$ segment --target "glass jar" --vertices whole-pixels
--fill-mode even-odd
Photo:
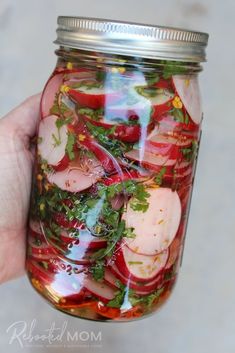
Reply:
[[[65,17],[60,17],[57,44],[61,45],[56,52],[58,59],[57,64],[43,91],[41,102],[41,117],[38,125],[37,150],[34,171],[28,233],[27,270],[32,286],[57,309],[81,318],[104,321],[127,321],[144,317],[156,311],[167,300],[175,284],[181,261],[200,138],[202,115],[197,73],[201,70],[200,62],[205,61],[205,51],[208,35],[204,33],[103,20]]]

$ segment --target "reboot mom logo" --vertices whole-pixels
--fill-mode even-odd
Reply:
[[[36,319],[33,319],[29,324],[25,321],[17,321],[11,324],[6,330],[6,332],[9,338],[9,344],[16,344],[21,348],[33,346],[40,347],[75,347],[88,347],[90,346],[98,348],[102,348],[102,332],[100,331],[95,332],[91,331],[82,330],[80,331],[68,328],[68,322],[65,320],[61,326],[57,326],[55,322],[52,322],[50,326],[43,329],[39,329],[38,324]]]

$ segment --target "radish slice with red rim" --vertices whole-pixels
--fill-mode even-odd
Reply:
[[[106,129],[110,129],[114,127],[115,125],[115,130],[113,134],[109,134],[111,138],[115,138],[124,142],[128,142],[133,143],[138,141],[140,137],[141,133],[141,128],[139,124],[131,125],[126,125],[119,123],[116,124],[115,121],[111,120],[101,119],[98,121],[94,120],[88,116],[84,115],[83,114],[83,119],[87,122],[95,126],[102,127]]]
[[[118,281],[119,281],[111,271],[107,268],[106,267],[104,274],[104,281],[110,286],[115,289],[119,289],[118,285]]]
[[[47,161],[48,164],[52,166],[58,167],[66,157],[66,147],[68,140],[68,128],[65,124],[58,129],[57,125],[56,125],[59,118],[55,115],[51,115],[41,120],[39,127],[38,136],[39,141],[38,144],[38,150],[39,154],[43,160]]]
[[[83,246],[84,248],[91,249],[103,248],[104,247],[107,245],[107,241],[105,238],[93,236],[90,231],[85,229],[86,230],[80,230],[79,233],[78,237],[72,237],[70,233],[65,230],[62,230],[61,232],[61,236],[66,237],[71,239],[71,241],[78,241],[76,242],[80,245],[78,246]]]
[[[29,229],[35,233],[39,235],[42,235],[42,231],[41,227],[40,222],[36,220],[30,219],[29,224]]]
[[[200,93],[198,81],[198,79],[196,75],[177,75],[173,76],[173,83],[175,87],[176,91],[181,99],[183,104],[185,108],[192,120],[195,124],[200,124],[200,123],[202,119],[202,113]]]
[[[127,277],[121,272],[120,271],[115,264],[109,269],[116,278],[115,282],[119,281],[130,288],[135,290],[135,293],[141,295],[147,295],[155,291],[161,287],[162,285],[163,280],[162,276],[163,272],[159,273],[157,277],[152,280],[148,282],[139,282],[135,281],[128,277]],[[110,278],[107,278],[108,281],[110,281]],[[112,285],[112,283],[109,284]]]
[[[166,89],[164,89],[153,87],[137,87],[137,91],[142,98],[144,97],[151,105],[153,110],[152,115],[153,118],[156,119],[160,117],[172,109],[171,102],[175,94]]]
[[[93,249],[80,245],[78,240],[74,239],[71,239],[71,241],[66,241],[65,239],[58,237],[58,240],[54,237],[46,236],[47,241],[51,246],[56,253],[63,256],[63,258],[75,264],[80,265],[86,265],[90,264],[94,261],[92,258],[93,253]]]
[[[53,274],[52,274],[44,268],[36,261],[29,258],[26,262],[26,268],[33,278],[37,279],[43,283],[41,284],[49,284],[53,282],[54,278]]]
[[[123,218],[126,222],[126,227],[134,227],[135,238],[124,238],[129,248],[134,252],[145,255],[154,255],[160,253],[169,247],[173,240],[177,232],[181,218],[181,203],[177,192],[173,191],[169,188],[163,188],[162,187],[155,189],[146,189],[150,195],[148,198],[149,206],[146,212],[134,211],[131,207],[131,199],[128,204],[126,212],[123,214]]]
[[[93,109],[99,109],[105,106],[113,103],[120,99],[120,93],[110,90],[108,90],[105,86],[101,86],[96,80],[83,80],[73,83],[72,81],[68,82],[68,89],[66,88],[67,93],[71,98],[82,106],[87,107]],[[78,88],[75,88],[77,84]]]
[[[47,178],[50,183],[57,185],[60,189],[75,193],[80,192],[87,189],[97,182],[98,179],[103,176],[104,172],[103,168],[101,166],[97,161],[93,161],[93,162],[86,171],[80,167],[69,167],[65,170],[54,173],[48,174]]]
[[[150,255],[144,255],[138,254],[130,249],[125,245],[121,244],[118,251],[115,253],[116,259],[116,264],[119,270],[127,277],[133,280],[138,281],[148,282],[154,279],[164,267],[166,264],[169,254],[167,249],[160,253],[156,255],[148,256]]]
[[[176,159],[170,159],[167,155],[165,156],[153,153],[152,152],[153,148],[150,153],[150,151],[142,151],[138,149],[134,149],[124,154],[126,158],[139,162],[141,166],[154,171],[159,171],[162,167],[166,167],[166,169],[170,172],[175,164],[176,163]]]
[[[41,112],[42,118],[44,118],[49,115],[50,115],[50,111],[54,103],[56,96],[56,95],[60,90],[60,86],[62,85],[63,81],[64,73],[60,73],[52,76],[48,81],[42,94],[41,105]]]
[[[176,237],[175,238],[171,244],[169,248],[169,257],[167,261],[166,267],[164,268],[168,269],[173,265],[174,265],[181,252],[182,242],[180,238]]]
[[[28,238],[28,244],[30,245],[33,256],[35,254],[39,254],[50,255],[55,254],[54,249],[44,241],[44,242],[39,239],[38,240],[38,241],[30,236]]]
[[[106,283],[102,282],[95,281],[92,277],[88,275],[84,280],[83,283],[84,287],[94,295],[104,302],[107,302],[111,300],[115,297],[115,291],[109,286]]]

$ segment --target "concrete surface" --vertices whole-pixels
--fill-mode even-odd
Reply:
[[[55,39],[56,18],[58,14],[71,15],[83,15],[186,27],[210,32],[210,41],[208,51],[208,64],[204,65],[205,71],[201,75],[201,83],[205,116],[202,142],[183,263],[179,280],[173,296],[166,306],[157,314],[146,320],[127,324],[100,324],[76,319],[57,312],[45,303],[31,288],[25,278],[2,285],[0,289],[1,304],[0,315],[0,343],[1,351],[14,352],[91,352],[180,353],[235,353],[235,282],[234,278],[235,258],[235,209],[233,200],[235,196],[234,179],[235,168],[234,137],[235,122],[234,117],[234,74],[235,48],[233,41],[235,30],[234,18],[235,4],[232,0],[217,1],[209,0],[200,1],[184,0],[147,0],[143,1],[129,0],[102,0],[98,1],[86,0],[49,0],[34,1],[28,0],[1,0],[0,7],[0,117],[29,95],[41,90],[55,63],[53,40]],[[40,339],[29,346],[25,336],[23,341],[24,347],[20,349],[20,342],[15,340],[10,344],[13,327],[6,332],[9,326],[18,321],[26,322],[28,331],[33,319],[37,319],[34,334],[41,334],[55,323],[57,328],[67,324],[66,332],[82,333],[77,342],[68,341],[66,336],[48,345]],[[92,330],[96,336],[101,330],[102,338],[100,342],[91,340]]]

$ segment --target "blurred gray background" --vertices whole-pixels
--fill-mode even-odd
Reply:
[[[1,351],[6,350],[10,353],[17,352],[91,352],[180,353],[235,353],[235,240],[234,175],[235,171],[234,156],[235,140],[234,93],[235,77],[234,73],[235,55],[234,37],[235,33],[235,2],[231,0],[218,1],[212,0],[195,1],[191,0],[85,0],[42,0],[38,1],[26,0],[0,0],[0,117],[19,103],[26,97],[42,90],[44,84],[55,65],[56,58],[53,53],[57,15],[67,15],[90,16],[165,25],[179,26],[206,31],[210,33],[208,53],[208,63],[203,66],[205,70],[200,77],[205,115],[200,155],[181,274],[172,297],[164,308],[150,318],[138,322],[122,324],[103,324],[80,320],[61,314],[50,307],[31,289],[26,278],[21,279],[2,285],[0,289],[0,341]],[[59,341],[52,342],[49,346],[41,341],[21,348],[16,340],[10,345],[10,334],[6,332],[8,327],[18,321],[26,322],[28,330],[33,319],[37,319],[34,334],[45,332],[55,322],[56,327],[61,327],[66,322],[68,326],[67,331],[86,332],[78,342],[68,342],[65,336]],[[101,330],[102,338],[101,343],[86,339],[92,331],[96,334]]]

